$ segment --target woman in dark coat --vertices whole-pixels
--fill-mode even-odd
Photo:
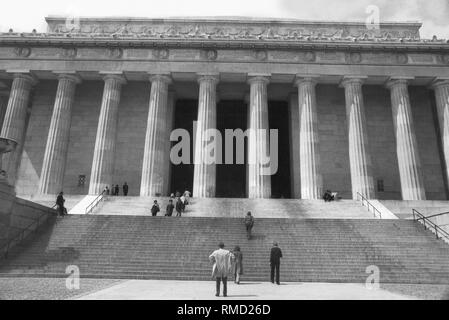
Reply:
[[[235,257],[234,270],[234,282],[237,284],[241,283],[240,282],[240,275],[244,274],[243,273],[243,263],[242,265],[243,256],[239,246],[235,246],[233,253]]]

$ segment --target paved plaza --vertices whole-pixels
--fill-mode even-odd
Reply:
[[[37,300],[47,299],[54,300],[68,299],[85,300],[215,300],[352,300],[411,300],[418,299],[445,300],[449,299],[449,286],[443,285],[381,285],[379,289],[368,289],[364,284],[338,283],[282,283],[278,286],[267,282],[244,282],[237,286],[232,282],[228,283],[228,297],[214,297],[215,285],[213,281],[176,281],[154,280],[125,280],[103,279],[81,279],[79,290],[67,290],[65,278],[0,278],[0,300],[16,299]]]

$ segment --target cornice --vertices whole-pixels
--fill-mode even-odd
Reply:
[[[0,33],[0,46],[27,46],[50,47],[112,47],[135,48],[167,47],[170,48],[209,48],[224,49],[228,48],[235,49],[303,49],[365,51],[393,51],[422,52],[449,51],[449,42],[443,42],[421,41],[417,42],[383,41],[347,41],[337,40],[333,41],[317,40],[285,40],[281,41],[259,40],[221,40],[199,39],[137,39],[133,38],[125,39],[115,39],[111,37],[85,38],[51,37],[21,36],[4,36]]]

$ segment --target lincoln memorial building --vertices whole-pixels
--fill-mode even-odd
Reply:
[[[144,19],[47,17],[47,31],[20,33],[11,30],[0,34],[0,112],[1,136],[18,141],[18,149],[2,156],[2,165],[18,195],[32,197],[57,194],[61,191],[69,195],[100,194],[106,186],[128,183],[130,196],[166,196],[177,191],[191,190],[193,197],[319,199],[328,188],[346,199],[355,199],[359,193],[369,199],[448,200],[449,134],[449,43],[436,37],[426,40],[420,38],[420,23],[383,23],[376,25],[348,22],[309,22],[293,20],[261,20],[240,18]],[[260,165],[234,164],[171,163],[170,152],[179,141],[169,141],[173,129],[186,129],[190,134],[189,157],[206,158],[207,149],[201,140],[205,130],[213,128],[225,135],[225,129],[278,129],[278,169],[274,175],[262,175]],[[245,139],[245,159],[268,154],[270,141],[262,135],[255,135]]]

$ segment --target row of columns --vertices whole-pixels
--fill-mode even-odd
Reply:
[[[320,166],[317,109],[315,89],[318,77],[308,75],[296,77],[297,99],[291,106],[296,110],[290,110],[292,141],[294,154],[295,168],[292,172],[294,196],[306,199],[319,199],[323,193],[323,182]],[[168,87],[172,80],[169,75],[158,74],[150,77],[151,87],[140,191],[141,197],[169,193],[170,163],[169,159],[170,149],[169,137],[173,126],[174,108],[174,94],[169,92]],[[386,85],[390,90],[402,195],[403,200],[422,200],[426,198],[408,90],[408,78],[392,78]],[[77,84],[82,82],[76,74],[64,73],[58,75],[58,85],[40,179],[39,192],[45,194],[53,194],[62,190],[70,130],[72,108]],[[345,90],[346,109],[349,141],[349,154],[353,197],[356,198],[358,193],[368,198],[375,198],[372,164],[369,147],[362,89],[364,77],[345,77],[341,83]],[[89,194],[97,194],[112,183],[119,106],[121,89],[126,80],[119,74],[106,74],[93,158]],[[254,162],[248,165],[247,180],[249,198],[269,198],[271,194],[270,176],[262,173],[262,157],[267,154],[269,147],[268,134],[259,134],[261,129],[268,129],[268,109],[267,86],[271,78],[267,75],[254,75],[249,78],[250,92],[248,114],[248,129],[255,129],[256,134],[248,136],[248,156],[253,158]],[[198,76],[199,90],[198,119],[194,154],[199,163],[195,165],[193,197],[215,197],[216,168],[214,164],[204,163],[211,155],[206,154],[204,131],[216,128],[217,116],[216,106],[217,102],[216,89],[219,77],[215,74],[204,74]],[[23,142],[25,132],[26,114],[31,90],[36,81],[30,74],[18,73],[14,75],[0,136]],[[449,175],[449,80],[441,80],[434,83],[439,123],[443,142],[447,178]],[[14,185],[20,159],[17,151],[3,156],[3,163],[9,174],[9,182]]]

